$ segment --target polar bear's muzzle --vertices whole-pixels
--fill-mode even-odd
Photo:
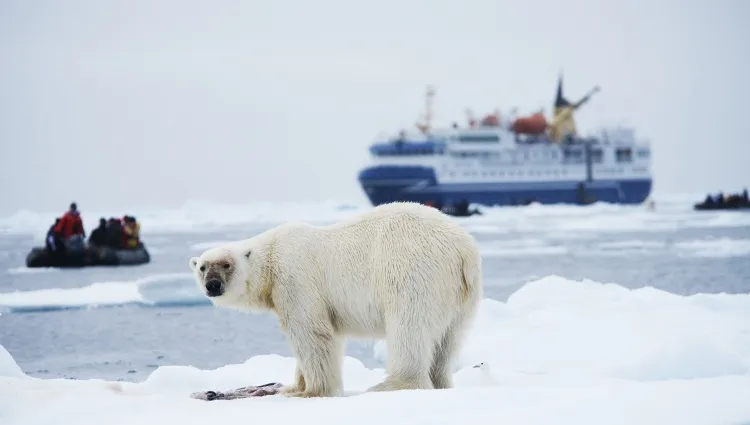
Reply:
[[[206,291],[207,296],[212,297],[217,297],[223,295],[224,291],[224,287],[222,281],[218,279],[212,279],[207,281],[205,285]]]

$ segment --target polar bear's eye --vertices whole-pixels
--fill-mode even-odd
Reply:
[[[203,265],[200,267],[200,270],[201,272],[205,272],[206,267],[207,266]]]
[[[231,267],[230,264],[227,263],[223,265],[224,269],[229,269]]]

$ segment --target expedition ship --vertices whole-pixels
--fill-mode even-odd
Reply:
[[[525,205],[534,202],[545,204],[587,204],[598,201],[625,204],[640,204],[651,194],[652,182],[650,148],[648,143],[636,140],[632,130],[619,128],[594,137],[578,136],[573,114],[600,90],[597,86],[575,103],[569,102],[562,94],[562,77],[559,77],[553,117],[549,122],[541,112],[501,123],[498,113],[487,115],[478,122],[469,116],[468,127],[431,128],[433,91],[432,86],[427,89],[424,123],[418,123],[419,137],[407,137],[404,131],[389,140],[373,143],[370,148],[371,163],[359,172],[358,179],[370,202],[375,205],[396,201],[412,201],[434,206],[441,209],[470,203],[489,206]]]

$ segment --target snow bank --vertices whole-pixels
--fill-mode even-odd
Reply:
[[[234,242],[231,240],[217,240],[213,241],[209,241],[192,244],[189,248],[193,251],[203,251],[219,246],[229,243]]]
[[[573,205],[544,205],[534,204],[527,206],[482,208],[483,215],[457,219],[471,231],[485,233],[506,233],[508,229],[544,234],[552,232],[578,233],[585,232],[659,231],[696,227],[737,227],[750,226],[750,215],[729,211],[712,211],[698,212],[692,211],[692,202],[681,198],[667,197],[656,199],[656,211],[650,211],[643,206],[621,205],[600,203],[584,207]],[[369,204],[336,201],[300,203],[296,202],[257,202],[249,204],[224,204],[200,201],[191,201],[178,208],[135,208],[130,211],[94,211],[83,208],[82,214],[86,228],[91,229],[97,226],[99,217],[120,216],[126,213],[136,216],[142,223],[142,234],[153,235],[176,232],[199,232],[214,231],[240,225],[257,224],[269,225],[292,220],[303,220],[318,223],[325,223],[339,220],[371,208]],[[20,210],[6,217],[0,217],[0,234],[29,234],[42,238],[51,224],[63,211],[40,212],[25,210]]]
[[[505,240],[497,240],[489,242],[480,242],[479,247],[481,255],[485,257],[522,257],[552,255],[561,255],[569,253],[569,248],[559,245],[551,245],[549,241],[542,239],[526,238],[521,239]]]
[[[286,221],[303,219],[315,222],[321,222],[341,219],[369,206],[366,205],[353,205],[338,201],[314,202],[305,203],[299,202],[257,202],[249,204],[226,204],[202,201],[190,201],[177,208],[134,208],[128,211],[93,211],[79,204],[86,229],[96,228],[100,217],[120,217],[126,214],[134,215],[142,224],[142,235],[150,234],[212,231],[232,226],[253,223],[278,223]],[[64,213],[64,209],[59,211],[40,211],[20,210],[6,217],[0,217],[0,234],[30,234],[42,238],[55,219]]]
[[[7,270],[8,274],[16,275],[23,274],[32,274],[56,272],[60,272],[62,269],[50,267],[46,268],[30,268],[23,266],[25,267],[17,267],[11,268]]]
[[[26,378],[26,376],[21,369],[16,363],[9,352],[0,344],[0,377],[22,378]]]
[[[294,372],[294,359],[273,355],[256,356],[242,363],[211,370],[201,370],[187,365],[157,368],[145,381],[137,383],[32,378],[24,376],[6,350],[0,348],[0,418],[7,424],[45,424],[65,422],[84,424],[195,424],[239,422],[286,424],[310,423],[379,425],[386,424],[584,424],[738,424],[750,422],[750,295],[707,295],[679,296],[649,288],[631,290],[615,285],[589,281],[575,282],[552,275],[530,283],[511,296],[507,303],[484,299],[478,318],[459,361],[455,389],[436,391],[407,391],[371,394],[361,392],[384,377],[383,369],[367,370],[359,360],[347,357],[344,364],[345,397],[326,399],[290,399],[278,396],[240,400],[207,402],[188,398],[191,392],[210,389],[219,390],[275,381],[290,382]],[[374,346],[382,354],[382,344]]]
[[[750,256],[750,240],[742,239],[724,238],[707,238],[698,240],[681,242],[676,243],[675,246],[679,251],[683,255],[695,257],[707,257],[714,258],[731,257]]]
[[[81,308],[91,308],[132,304],[155,307],[180,305],[185,306],[200,304],[211,304],[208,300],[197,288],[190,273],[163,273],[148,276],[131,281],[112,282],[99,282],[78,288],[58,288],[0,293],[0,312],[29,312],[50,311]]]
[[[613,284],[604,284],[588,280],[577,282],[556,276],[548,276],[523,286],[509,297],[507,303],[485,299],[459,363],[463,367],[486,361],[522,373],[575,375],[577,379],[600,377],[642,380],[688,379],[750,374],[750,295],[700,294],[685,297],[648,287],[632,290]],[[387,351],[384,342],[378,341],[374,346],[375,357],[384,362]]]

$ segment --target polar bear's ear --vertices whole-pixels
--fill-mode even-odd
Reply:
[[[191,270],[195,270],[196,265],[197,267],[198,258],[196,257],[192,257],[189,261],[189,263]]]
[[[247,250],[244,255],[246,259],[249,259],[249,255],[250,256],[252,252],[251,250]]]

